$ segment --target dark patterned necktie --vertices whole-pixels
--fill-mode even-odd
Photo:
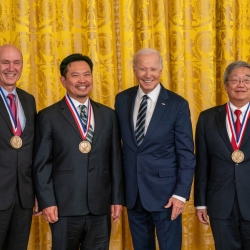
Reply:
[[[79,105],[80,111],[80,118],[82,119],[84,127],[85,132],[87,128],[87,107],[84,105]],[[92,143],[93,135],[94,134],[93,130],[92,125],[90,125],[86,138],[87,141],[91,143]]]
[[[14,98],[15,98],[15,95],[13,94],[8,94],[7,97],[9,99],[10,103],[10,108],[15,121],[17,125],[17,128],[16,135],[20,136],[22,133],[21,125],[20,124],[19,120],[17,116],[17,110]]]
[[[147,107],[147,99],[150,98],[146,95],[144,95],[140,104],[140,105],[137,118],[136,126],[135,130],[135,134],[137,142],[138,147],[142,142],[144,138],[145,126],[146,115]]]

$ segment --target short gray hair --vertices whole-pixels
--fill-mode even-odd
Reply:
[[[228,65],[226,69],[225,70],[223,80],[224,84],[228,85],[227,84],[228,78],[231,72],[236,69],[243,67],[249,68],[250,70],[250,66],[247,62],[243,61],[238,61],[234,62]]]
[[[158,51],[154,49],[150,48],[142,48],[144,49],[140,49],[139,52],[138,50],[134,56],[133,63],[134,68],[135,66],[136,65],[138,56],[145,55],[157,54],[159,58],[160,67],[162,70],[163,66],[163,62],[162,57]]]

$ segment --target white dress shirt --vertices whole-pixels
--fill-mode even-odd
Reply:
[[[147,99],[147,108],[145,124],[145,135],[147,130],[151,119],[155,108],[156,104],[160,91],[161,87],[159,83],[156,88],[148,94],[146,95],[150,98]],[[133,117],[134,125],[134,130],[136,127],[136,123],[139,109],[142,98],[145,94],[139,86],[135,102]]]
[[[236,119],[236,114],[235,116],[234,112],[236,109],[241,110],[242,113],[240,115],[240,121],[242,124],[243,118],[247,110],[249,104],[248,103],[242,107],[240,108],[235,107],[232,103],[229,103],[229,105],[233,115],[233,120],[235,123]],[[227,118],[226,120],[226,124],[227,132],[230,140],[231,142],[232,134],[230,128],[230,126]]]
[[[90,103],[89,100],[89,96],[87,99],[83,104],[79,102],[71,97],[70,97],[73,104],[78,112],[79,116],[80,114],[80,110],[79,105],[85,105],[88,111],[88,104]],[[94,130],[95,123],[94,118],[94,113],[92,108],[92,113],[90,123],[92,127],[93,132]],[[89,114],[88,115],[89,117]]]

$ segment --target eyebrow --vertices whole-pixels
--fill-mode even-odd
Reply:
[[[230,77],[238,77],[238,74],[235,74]],[[244,75],[250,77],[250,74],[246,74]]]
[[[7,59],[3,59],[0,61],[5,62],[11,62],[11,61]],[[18,60],[14,60],[13,62],[22,62],[22,60],[16,59]]]

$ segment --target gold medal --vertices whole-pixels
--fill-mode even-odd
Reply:
[[[82,141],[81,143],[80,141],[79,148],[80,152],[85,153],[89,153],[91,149],[91,145],[90,142],[86,141]]]
[[[243,161],[244,159],[244,153],[243,152],[239,150],[235,150],[232,154],[231,156],[233,161],[236,163],[239,163]]]
[[[22,140],[19,136],[15,135],[11,138],[10,143],[12,147],[17,149],[21,148],[22,144]]]

